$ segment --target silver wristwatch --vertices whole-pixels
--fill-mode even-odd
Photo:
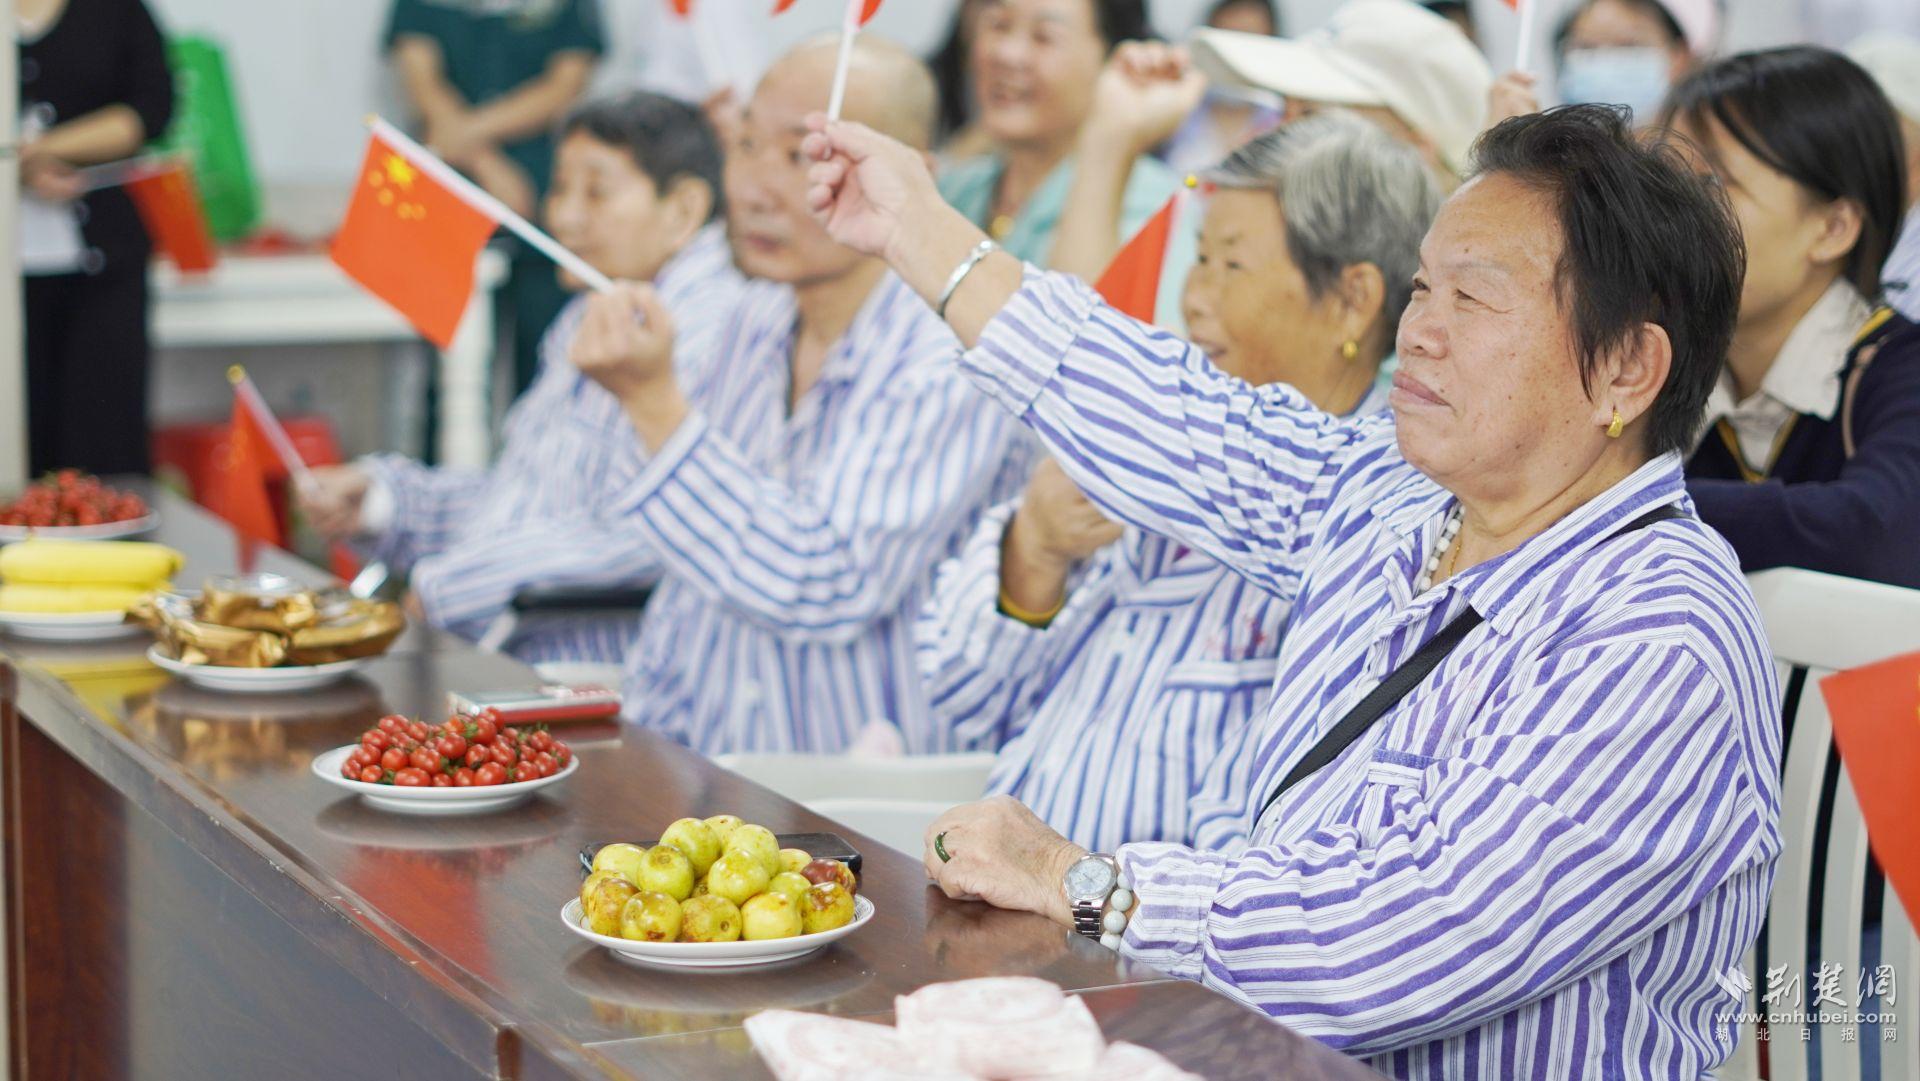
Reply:
[[[1132,897],[1118,865],[1111,855],[1091,854],[1074,863],[1066,873],[1063,884],[1065,895],[1070,907],[1076,932],[1099,941],[1110,949],[1118,949],[1127,920],[1127,911],[1132,905]]]

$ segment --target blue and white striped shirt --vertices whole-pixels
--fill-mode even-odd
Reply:
[[[618,501],[626,526],[657,551],[666,569],[628,662],[626,715],[707,753],[756,750],[830,752],[844,748],[869,722],[893,722],[913,752],[946,749],[948,737],[929,729],[925,696],[915,668],[911,626],[938,562],[953,551],[985,507],[1013,493],[1032,460],[1017,424],[971,387],[956,369],[957,341],[920,299],[890,273],[879,283],[823,364],[818,382],[787,412],[798,313],[792,290],[755,284],[720,346],[708,378],[685,387],[694,411]]]
[[[381,454],[363,462],[394,495],[394,525],[375,540],[373,556],[411,568],[411,586],[431,624],[477,639],[521,591],[534,586],[608,587],[651,583],[660,575],[660,560],[642,543],[605,523],[612,497],[638,473],[640,448],[617,398],[576,371],[567,355],[586,303],[577,298],[556,319],[541,343],[541,373],[509,413],[500,458],[486,471],[432,468],[402,457]],[[687,374],[707,364],[746,285],[732,264],[721,226],[707,226],[664,266],[655,284],[679,331],[675,363]],[[637,633],[638,619],[630,614],[527,619],[507,649],[526,662],[567,661],[619,664]]]
[[[1730,547],[1698,521],[1669,521],[1614,539],[1614,532],[1654,507],[1687,503],[1679,457],[1666,454],[1514,550],[1414,597],[1411,590],[1453,497],[1403,460],[1388,418],[1334,422],[1282,386],[1254,388],[1221,375],[1187,344],[1118,316],[1075,281],[1035,275],[992,324],[965,367],[1029,425],[1095,503],[1118,520],[1184,540],[1275,592],[1297,594],[1269,709],[1217,758],[1194,808],[1190,844],[1132,843],[1116,854],[1141,898],[1122,949],[1177,976],[1202,981],[1399,1077],[1700,1077],[1730,1054],[1739,1000],[1717,984],[1756,939],[1778,852],[1778,686],[1755,608]],[[1259,814],[1263,802],[1305,750],[1395,667],[1470,603],[1486,619],[1434,673],[1334,761]]]
[[[1292,597],[1262,590],[1215,560],[1183,544],[1130,529],[1074,572],[1065,608],[1042,630],[1010,618],[999,610],[1002,537],[1018,503],[990,511],[959,557],[947,564],[918,624],[919,656],[937,723],[953,726],[960,744],[999,749],[987,792],[1015,796],[1061,834],[1092,851],[1110,852],[1128,841],[1184,840],[1193,790],[1218,749],[1265,709]],[[1375,387],[1353,414],[1362,417],[1385,408],[1385,392]]]

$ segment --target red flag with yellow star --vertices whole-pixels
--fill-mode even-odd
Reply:
[[[428,339],[443,349],[449,346],[473,289],[474,267],[478,254],[496,228],[496,222],[411,163],[402,153],[375,133],[370,142],[345,219],[331,246],[332,259],[360,284],[397,309]]]

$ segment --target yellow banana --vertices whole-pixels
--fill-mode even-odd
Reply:
[[[166,583],[162,581],[139,586],[99,584],[57,585],[8,583],[0,586],[0,611],[43,614],[124,611],[153,591],[166,588]]]
[[[9,584],[65,585],[74,584],[108,585],[148,589],[172,577],[185,562],[181,553],[164,545],[143,542],[47,540],[37,539],[15,543],[0,550],[0,579]]]

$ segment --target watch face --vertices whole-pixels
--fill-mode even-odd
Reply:
[[[1066,890],[1070,898],[1087,899],[1104,897],[1110,892],[1117,876],[1113,867],[1105,861],[1094,857],[1089,857],[1078,862],[1069,869],[1066,878]]]

